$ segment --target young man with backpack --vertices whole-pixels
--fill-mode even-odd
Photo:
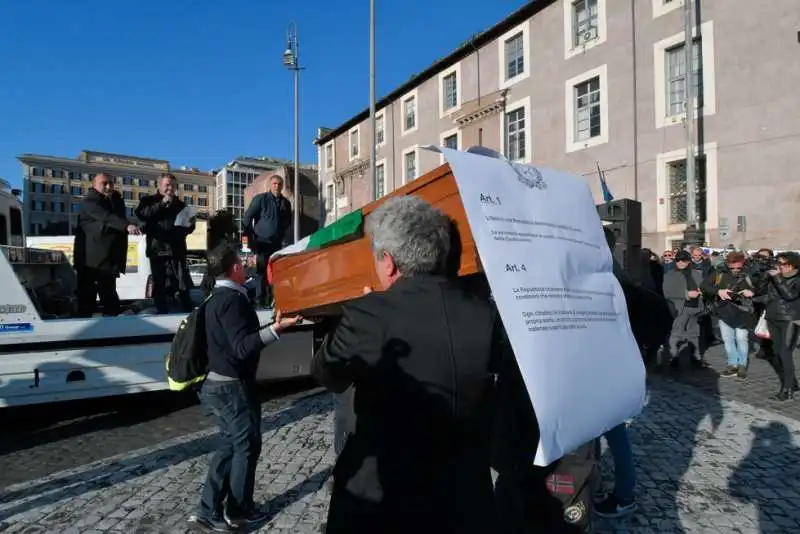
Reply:
[[[209,272],[215,279],[215,286],[207,301],[190,317],[191,329],[200,324],[205,335],[203,351],[207,356],[207,373],[201,387],[199,395],[202,404],[218,421],[222,442],[221,447],[211,459],[207,478],[197,513],[189,518],[190,523],[215,532],[233,532],[248,524],[258,524],[269,518],[266,514],[258,510],[253,500],[256,466],[261,450],[261,407],[255,391],[256,374],[261,350],[279,339],[280,333],[298,322],[300,317],[284,318],[277,311],[274,324],[262,326],[244,288],[245,268],[236,249],[225,243],[211,251],[208,256]]]

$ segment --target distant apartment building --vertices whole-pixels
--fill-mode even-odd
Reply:
[[[264,157],[240,157],[231,161],[216,173],[216,184],[217,200],[219,209],[226,208],[232,211],[237,224],[241,229],[241,220],[249,202],[245,197],[245,189],[253,183],[258,176],[277,174],[285,178],[286,193],[290,201],[293,181],[286,178],[292,176],[293,162],[287,160]],[[308,176],[313,177],[313,187],[316,192],[317,176],[317,165],[309,164],[300,164],[301,176]]]
[[[709,244],[719,246],[794,248],[800,246],[799,179],[800,155],[800,69],[794,68],[800,49],[800,11],[797,0],[694,0],[692,76],[687,76],[683,0],[540,0],[530,3],[426,69],[377,103],[377,186],[368,178],[371,134],[368,109],[337,127],[320,133],[316,142],[328,222],[393,190],[441,164],[441,155],[419,148],[428,144],[464,149],[478,144],[498,151],[511,160],[551,167],[585,176],[600,203],[598,164],[616,198],[633,198],[643,203],[643,245],[660,250],[679,242],[687,222],[686,160],[688,147],[685,118],[687,77],[694,86],[696,186],[698,213]]]
[[[127,216],[131,221],[136,222],[134,211],[142,197],[157,192],[157,180],[161,174],[172,173],[178,181],[178,195],[187,205],[195,207],[199,213],[211,213],[214,209],[214,174],[187,167],[172,168],[169,161],[83,150],[76,159],[62,157],[32,154],[24,154],[18,157],[23,167],[23,179],[24,219],[29,235],[71,235],[77,222],[80,203],[98,173],[107,173],[115,178],[115,187],[122,195],[125,203]]]

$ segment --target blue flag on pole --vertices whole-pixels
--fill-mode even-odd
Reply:
[[[605,179],[604,172],[600,170],[599,162],[597,162],[598,175],[600,180],[601,189],[603,197],[604,202],[610,202],[614,200],[613,195],[610,190]]]

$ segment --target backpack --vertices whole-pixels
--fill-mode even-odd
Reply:
[[[171,391],[183,391],[192,386],[201,383],[206,379],[208,372],[208,356],[205,323],[205,306],[212,296],[210,295],[185,318],[181,321],[170,345],[170,349],[165,358],[166,370],[168,386]]]

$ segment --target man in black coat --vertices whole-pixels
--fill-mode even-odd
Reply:
[[[500,325],[491,303],[443,274],[450,247],[450,222],[445,215],[415,196],[392,198],[367,217],[367,230],[376,257],[376,269],[383,291],[373,291],[344,305],[342,318],[326,338],[313,360],[312,371],[321,383],[337,394],[354,387],[355,425],[336,461],[326,533],[331,534],[396,534],[412,532],[423,534],[492,534],[493,530],[493,493],[489,461],[493,382],[492,357],[497,353]]]
[[[98,295],[105,317],[119,314],[120,302],[116,289],[116,279],[125,272],[127,255],[128,234],[138,235],[140,229],[126,220],[124,203],[119,194],[112,189],[113,177],[101,172],[94,178],[92,185],[80,205],[75,236],[73,261],[77,277],[77,299],[78,317],[90,317],[93,313]]]
[[[182,310],[187,313],[193,310],[189,292],[192,286],[191,278],[186,263],[186,237],[194,231],[195,226],[193,218],[189,227],[176,225],[176,217],[187,207],[177,196],[177,183],[173,174],[165,174],[160,177],[158,193],[143,197],[135,211],[136,216],[145,223],[144,230],[146,237],[146,254],[150,261],[152,281],[152,291],[155,305],[159,314],[169,313],[168,298],[178,293]]]
[[[272,300],[271,291],[266,275],[269,257],[282,248],[289,227],[291,222],[292,208],[288,200],[282,195],[283,185],[283,179],[276,175],[270,178],[270,191],[256,195],[252,200],[246,211],[242,222],[244,235],[248,237],[250,246],[257,254],[257,271],[263,280],[263,286],[259,296],[261,306],[268,306]]]

